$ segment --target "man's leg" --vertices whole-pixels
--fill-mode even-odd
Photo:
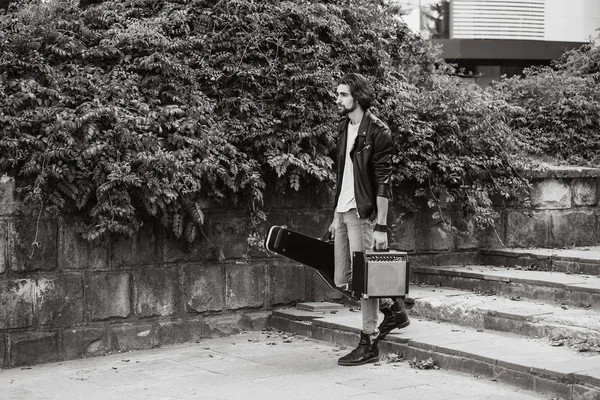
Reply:
[[[410,325],[410,321],[404,309],[404,304],[403,299],[382,299],[379,305],[379,309],[384,315],[384,319],[378,328],[379,332],[379,339],[383,339],[388,333],[394,329],[401,329]]]
[[[363,324],[360,341],[358,347],[348,354],[338,360],[338,365],[361,365],[369,362],[373,362],[379,360],[379,353],[377,341],[379,332],[377,328],[379,303],[377,299],[361,299],[362,320]],[[346,227],[345,231],[348,239],[348,251],[347,258],[351,261],[351,256],[354,251],[364,251],[368,248],[372,247],[372,238],[373,232],[371,224],[368,220],[359,218],[356,213],[356,210],[352,210],[343,214],[341,219]]]
[[[335,264],[334,275],[334,282],[337,287],[342,287],[349,292],[351,289],[351,282],[352,278],[351,269],[351,257],[347,227],[343,220],[344,213],[338,213],[337,224],[335,227],[334,242],[334,260]]]

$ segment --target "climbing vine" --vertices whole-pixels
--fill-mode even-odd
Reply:
[[[254,228],[264,221],[263,198],[267,190],[285,192],[309,186],[331,189],[334,180],[331,154],[335,141],[333,95],[337,79],[347,72],[357,71],[371,78],[379,95],[373,111],[389,124],[399,153],[394,159],[394,185],[404,193],[399,199],[407,209],[415,208],[414,198],[423,197],[434,209],[450,203],[476,218],[482,226],[493,222],[493,198],[518,199],[528,183],[516,173],[516,160],[510,155],[511,135],[497,102],[482,91],[472,91],[460,84],[434,47],[413,34],[398,18],[400,7],[348,0],[298,1],[261,0],[123,0],[117,1],[29,0],[13,3],[0,19],[0,171],[15,177],[23,199],[84,221],[84,236],[90,240],[111,233],[132,235],[146,220],[158,223],[174,236],[192,242],[201,235],[206,204],[218,202],[245,207]]]

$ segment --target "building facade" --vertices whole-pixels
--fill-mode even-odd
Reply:
[[[497,80],[503,75],[511,76],[522,72],[525,67],[544,65],[548,65],[565,51],[579,46],[597,38],[600,33],[600,1],[595,0],[404,0],[400,3],[407,9],[405,20],[409,26],[423,36],[441,44],[444,58],[449,62],[457,65],[465,79],[473,79],[482,86],[486,86],[493,80]]]

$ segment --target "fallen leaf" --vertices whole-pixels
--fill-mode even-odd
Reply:
[[[408,364],[413,368],[425,370],[432,369],[440,369],[438,368],[440,367],[435,365],[433,360],[431,357],[426,360],[423,360],[419,362],[417,362],[416,357]]]

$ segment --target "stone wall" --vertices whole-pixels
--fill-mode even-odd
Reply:
[[[41,219],[20,211],[20,204],[15,197],[13,181],[3,176],[0,180],[0,369],[200,340],[204,337],[224,335],[267,327],[271,309],[301,301],[335,299],[337,294],[329,289],[312,271],[256,250],[250,252],[251,258],[245,258],[247,233],[244,216],[235,209],[211,209],[207,211],[204,232],[207,238],[194,245],[180,244],[169,239],[168,234],[157,228],[146,227],[134,238],[113,238],[91,244],[80,238],[73,223],[42,214]],[[455,215],[452,222],[471,234],[454,237],[445,232],[428,210],[404,217],[394,225],[392,247],[410,251],[412,265],[474,262],[479,248],[524,247],[560,247],[598,244],[598,175],[596,170],[562,170],[534,174],[533,209],[503,209],[495,230],[475,232],[473,224]],[[268,225],[283,224],[315,236],[324,235],[331,218],[330,199],[316,194],[302,193],[267,201]],[[225,261],[217,260],[210,244],[222,246]],[[400,211],[392,207],[389,221],[396,221]]]
[[[43,214],[38,221],[37,213],[24,212],[20,203],[15,199],[14,182],[3,176],[0,180],[0,368],[14,367],[194,341],[204,337],[227,335],[246,330],[259,330],[267,326],[271,309],[299,301],[335,298],[335,294],[313,273],[305,273],[307,269],[255,250],[249,260],[243,257],[247,247],[247,232],[244,217],[236,210],[211,209],[207,211],[204,231],[211,243],[221,246],[225,259],[219,262],[207,239],[193,245],[182,244],[169,239],[165,231],[147,226],[134,238],[115,237],[91,244],[80,237],[73,223]],[[291,223],[314,234],[327,224],[330,213],[326,206],[321,210],[312,199],[310,210],[296,211],[299,205],[310,201],[298,195],[295,201],[272,205],[270,215],[274,222]]]
[[[498,219],[494,228],[483,231],[476,230],[473,221],[466,220],[458,213],[450,211],[452,224],[468,234],[464,235],[452,235],[443,229],[441,221],[431,218],[432,213],[425,210],[417,214],[404,218],[402,224],[397,226],[394,233],[397,248],[405,249],[413,253],[412,261],[413,265],[426,264],[455,264],[476,261],[478,249],[527,248],[567,248],[577,246],[591,246],[600,245],[600,219],[599,196],[600,169],[585,168],[545,167],[546,168],[526,173],[532,184],[531,208],[500,207]]]

